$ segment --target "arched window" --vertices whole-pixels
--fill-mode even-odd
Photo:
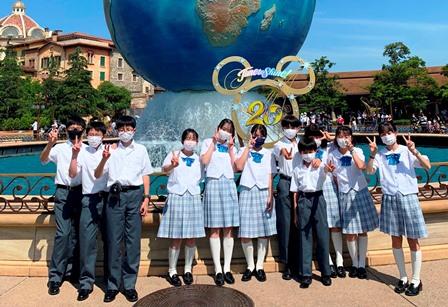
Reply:
[[[6,37],[17,38],[19,37],[20,33],[18,29],[12,26],[9,26],[5,27],[1,34],[2,37]]]
[[[45,38],[45,35],[43,30],[38,28],[36,28],[32,30],[31,29],[30,36],[33,38],[39,39],[41,38]]]

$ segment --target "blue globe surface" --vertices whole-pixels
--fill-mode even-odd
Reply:
[[[244,57],[256,68],[273,67],[284,56],[297,54],[305,40],[311,24],[315,7],[315,0],[104,0],[106,19],[113,39],[118,49],[135,71],[154,83],[172,91],[191,90],[212,90],[211,75],[216,64],[226,57],[236,55]]]

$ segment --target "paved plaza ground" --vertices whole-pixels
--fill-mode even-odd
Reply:
[[[301,289],[296,281],[282,281],[280,273],[268,273],[266,283],[260,283],[253,278],[250,282],[244,283],[240,281],[241,275],[236,275],[236,283],[230,287],[240,291],[252,298],[256,306],[388,306],[448,306],[448,287],[445,278],[448,274],[448,260],[423,263],[422,275],[423,285],[423,292],[417,297],[409,297],[394,293],[393,289],[395,282],[396,269],[395,265],[372,267],[368,269],[369,274],[367,280],[361,280],[348,278],[342,279],[334,279],[332,287],[324,287],[316,278],[309,289]],[[0,306],[94,306],[103,305],[103,299],[104,293],[101,289],[102,285],[96,286],[89,299],[83,302],[76,302],[77,290],[68,282],[64,283],[58,296],[51,296],[47,295],[46,278],[10,277],[0,277]],[[140,298],[152,292],[169,287],[168,283],[161,277],[138,278],[137,287]],[[123,295],[119,294],[114,302],[106,306],[132,306],[125,299]],[[211,276],[195,276],[195,284],[214,284]],[[411,269],[408,263],[407,268],[409,274]]]

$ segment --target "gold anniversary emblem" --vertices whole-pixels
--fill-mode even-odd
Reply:
[[[249,139],[249,128],[255,124],[264,124],[268,130],[268,140],[264,146],[271,147],[283,136],[280,121],[285,114],[292,114],[297,117],[299,116],[299,108],[296,97],[310,92],[315,87],[315,75],[311,66],[298,56],[287,56],[281,59],[274,68],[255,69],[244,57],[232,56],[221,61],[214,69],[212,79],[213,85],[217,92],[234,97],[231,115],[238,136],[245,140]],[[305,72],[308,76],[305,86],[298,88],[293,87],[295,73]],[[283,70],[289,64],[297,69]]]

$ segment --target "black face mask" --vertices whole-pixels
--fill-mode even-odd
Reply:
[[[80,139],[83,133],[83,130],[67,130],[67,134],[69,139],[71,140],[75,140],[77,136],[78,138],[79,139]]]
[[[263,146],[265,142],[265,138],[261,137],[258,137],[255,141],[255,148],[259,148]]]

